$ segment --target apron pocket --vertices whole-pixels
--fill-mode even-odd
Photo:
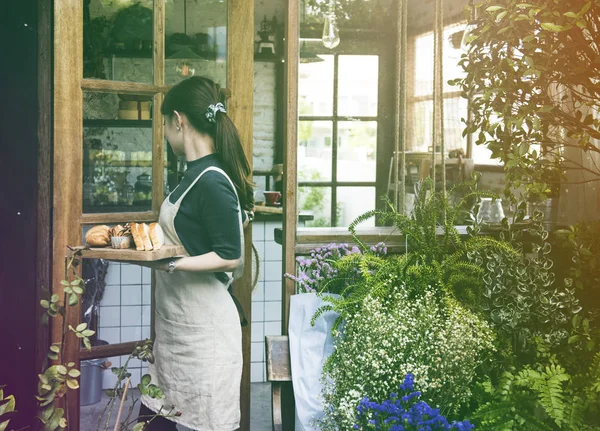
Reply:
[[[172,360],[172,366],[169,386],[177,391],[206,396],[210,396],[213,385],[215,358],[215,341],[216,335],[213,326],[193,326],[172,324],[172,337],[168,342]]]

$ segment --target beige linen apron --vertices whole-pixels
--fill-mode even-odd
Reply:
[[[240,414],[240,388],[243,359],[240,321],[237,309],[225,285],[211,273],[201,273],[178,271],[171,274],[164,271],[155,271],[156,282],[155,297],[155,336],[154,349],[155,363],[148,367],[153,382],[163,390],[166,397],[157,401],[143,395],[142,402],[154,411],[169,412],[172,408],[181,411],[183,415],[170,419],[197,431],[231,431],[239,428]],[[223,170],[210,166],[200,174],[176,202],[172,204],[167,196],[161,207],[159,222],[165,234],[165,244],[182,245],[174,227],[174,220],[183,199],[205,172],[215,170],[226,176],[235,191],[234,185]],[[243,229],[238,198],[241,245],[242,254],[244,249]],[[243,272],[243,255],[240,264],[233,274],[236,279]]]

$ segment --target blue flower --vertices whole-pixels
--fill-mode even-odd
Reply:
[[[421,394],[414,390],[414,378],[413,374],[407,374],[397,393],[392,392],[389,399],[379,403],[372,401],[366,396],[361,399],[356,409],[356,421],[353,427],[356,430],[363,430],[372,429],[386,431],[469,431],[475,427],[467,421],[448,423],[447,419],[439,413],[439,409],[432,408],[426,402],[417,400]]]

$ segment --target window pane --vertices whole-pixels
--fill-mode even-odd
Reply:
[[[412,109],[409,109],[408,136],[408,141],[407,150],[421,152],[431,152],[432,148],[433,104],[432,100],[414,102]],[[446,152],[459,148],[466,150],[466,138],[461,137],[465,124],[460,120],[467,117],[467,100],[459,97],[449,98],[444,100],[444,142]]]
[[[152,171],[152,124],[150,117],[152,100],[147,96],[120,96],[115,94],[84,92],[83,153],[83,213],[151,211],[152,189],[151,175]]]
[[[350,181],[354,182],[358,181],[373,182],[376,180],[376,158],[377,136],[377,122],[373,121],[347,121],[338,123],[338,146],[337,169],[337,181]]]
[[[376,192],[375,187],[338,187],[337,192],[337,204],[336,208],[337,226],[346,227],[359,216],[367,211],[375,209],[376,199],[375,194]],[[373,218],[359,225],[359,227],[366,227],[375,226],[375,219]]]
[[[434,37],[432,32],[428,32],[415,38],[413,47],[414,51],[410,54],[414,59],[414,67],[413,71],[414,87],[413,96],[424,96],[433,94],[434,48]],[[462,54],[459,42],[454,35],[462,31],[465,27],[465,23],[460,23],[445,27],[442,39],[443,43],[443,92],[456,91],[460,91],[458,87],[455,87],[448,84],[448,80],[459,78],[464,76],[464,72],[458,64]]]
[[[184,0],[174,0],[165,3],[165,30],[166,34],[165,47],[165,81],[166,85],[172,85],[184,79],[194,75],[207,76],[224,86],[226,82],[227,14],[227,1],[199,0],[192,1]]]
[[[83,45],[84,53],[83,57],[84,78],[102,79],[149,83],[153,82],[153,4],[152,0],[135,1],[93,2],[84,1]]]
[[[298,207],[300,211],[311,211],[314,216],[314,220],[306,222],[305,227],[331,227],[331,187],[310,187],[304,186],[298,188]]]
[[[299,106],[299,116],[329,116],[333,115],[333,111],[334,57],[331,55],[319,55],[325,61],[312,63],[299,63]]]
[[[298,153],[298,181],[331,181],[332,173],[332,123],[328,121],[300,121],[298,137],[299,138]]]
[[[338,115],[345,116],[377,116],[378,94],[378,56],[370,55],[340,55],[338,61]]]

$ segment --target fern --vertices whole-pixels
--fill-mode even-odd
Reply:
[[[563,389],[563,383],[569,381],[570,377],[560,365],[550,364],[541,372],[527,368],[521,371],[518,375],[518,384],[525,388],[530,389],[537,394],[540,404],[548,415],[559,427],[563,424],[565,416],[565,407]]]

